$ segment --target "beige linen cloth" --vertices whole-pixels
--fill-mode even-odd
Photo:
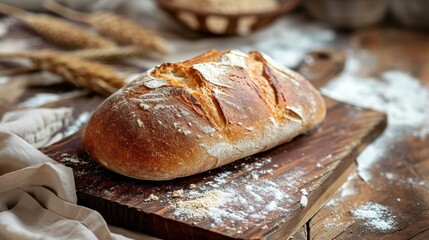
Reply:
[[[65,166],[54,161],[42,153],[29,143],[16,135],[37,136],[41,128],[46,129],[57,130],[63,120],[67,119],[70,113],[68,109],[62,108],[58,109],[35,109],[8,113],[3,119],[3,123],[0,124],[0,239],[112,239],[129,239],[120,235],[111,233],[105,221],[99,213],[90,209],[76,205],[77,200],[72,170]],[[50,134],[44,132],[40,137],[44,142]],[[20,128],[16,126],[25,127],[25,132]],[[30,113],[33,118],[28,118]],[[35,144],[40,145],[36,140]]]

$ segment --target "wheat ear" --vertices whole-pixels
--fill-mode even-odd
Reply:
[[[165,44],[165,40],[153,31],[131,20],[110,12],[104,12],[86,13],[78,12],[63,6],[54,1],[47,1],[43,4],[46,8],[64,17],[89,24],[102,33],[112,38],[121,43],[143,47],[147,47],[159,53],[164,55],[168,52]]]
[[[76,57],[51,51],[41,51],[37,52],[24,53],[22,52],[12,53],[1,53],[0,57],[9,57],[24,58],[30,60],[35,68],[53,73],[72,83],[77,86],[87,88],[100,94],[108,96],[116,91],[125,85],[124,79],[118,76],[114,70],[108,66],[81,59]]]
[[[123,47],[104,48],[76,50],[72,51],[64,52],[62,54],[70,55],[87,60],[105,62],[118,62],[129,59],[134,58],[145,56],[147,50],[140,47],[132,46],[127,46]],[[41,70],[33,66],[26,66],[10,69],[0,70],[0,76],[11,76],[18,75],[40,71]]]
[[[113,47],[117,44],[113,42],[95,34],[89,32],[77,26],[58,18],[42,14],[35,14],[4,4],[0,4],[0,13],[13,16],[24,22],[42,37],[62,47],[70,49],[102,48]]]

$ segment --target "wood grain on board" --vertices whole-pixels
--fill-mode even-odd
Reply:
[[[327,117],[322,126],[311,134],[303,135],[286,144],[273,149],[208,172],[193,176],[164,182],[139,181],[118,175],[103,168],[90,158],[81,147],[81,133],[45,149],[44,152],[54,159],[74,169],[76,186],[80,204],[99,211],[109,223],[145,232],[166,239],[182,238],[193,239],[199,238],[224,239],[260,239],[265,238],[282,239],[295,233],[324,203],[328,199],[325,195],[336,182],[345,178],[343,173],[347,171],[358,153],[384,129],[386,119],[383,113],[359,108],[326,98],[328,109]],[[180,214],[180,204],[190,200],[195,192],[202,195],[218,191],[228,193],[228,197],[245,199],[246,204],[237,204],[232,199],[216,209],[228,212],[220,216],[217,212],[203,218],[195,218]],[[300,202],[303,194],[301,189],[308,191],[308,204],[303,208]],[[279,196],[260,190],[273,185]],[[251,193],[248,186],[259,189]],[[150,200],[151,193],[159,199]],[[239,212],[240,219],[231,215]],[[175,197],[175,192],[185,191]],[[193,183],[196,189],[190,189]]]

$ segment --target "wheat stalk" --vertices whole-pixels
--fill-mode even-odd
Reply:
[[[88,61],[69,55],[51,51],[39,51],[37,52],[25,53],[21,52],[13,53],[1,53],[0,57],[11,57],[24,58],[30,60],[34,68],[50,72],[59,76],[77,86],[90,89],[100,94],[108,96],[116,91],[125,85],[124,79],[118,76],[114,70],[108,66]]]
[[[64,52],[62,54],[72,55],[72,56],[87,60],[105,62],[118,62],[132,58],[145,56],[147,50],[140,47],[132,46],[127,46],[125,47],[103,48],[91,49],[87,49]],[[11,76],[18,75],[40,71],[37,67],[31,66],[24,66],[11,69],[0,70],[0,76]],[[1,52],[0,56],[2,56]]]
[[[40,35],[46,39],[62,47],[73,49],[100,48],[114,47],[116,44],[113,42],[95,34],[93,34],[81,28],[58,18],[42,14],[35,14],[27,12],[23,10],[0,3],[0,12],[4,14],[13,16],[24,22]]]
[[[112,38],[121,43],[143,47],[147,47],[159,53],[164,55],[167,53],[167,49],[165,45],[165,41],[153,31],[133,21],[113,13],[107,12],[96,12],[89,14],[78,12],[63,6],[53,1],[46,1],[44,6],[54,12],[67,18],[86,23],[92,26],[100,32]]]

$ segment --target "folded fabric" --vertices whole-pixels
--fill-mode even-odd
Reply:
[[[129,239],[122,236],[111,233],[105,221],[99,213],[90,209],[75,204],[77,200],[72,169],[54,161],[17,136],[10,133],[0,132],[0,239],[102,239]]]
[[[0,131],[13,133],[21,137],[35,147],[40,148],[49,145],[54,141],[62,138],[55,135],[60,131],[60,130],[68,125],[72,119],[72,109],[63,107],[64,108],[54,108],[56,109],[44,108],[28,109],[6,112],[0,122]]]

